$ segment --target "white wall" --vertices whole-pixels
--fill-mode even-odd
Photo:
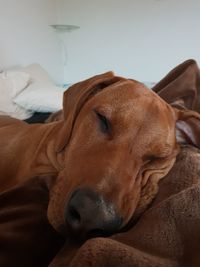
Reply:
[[[63,80],[63,69],[59,41],[54,31],[48,26],[57,20],[56,5],[56,0],[0,0],[0,69],[9,68],[15,65],[26,65],[35,62],[37,62],[41,64],[58,83]]]
[[[190,58],[195,58],[200,64],[200,33],[199,29],[200,21],[200,0],[100,0],[0,0],[0,69],[8,68],[14,65],[25,65],[36,62],[41,64],[57,82],[62,82],[64,70],[65,82],[75,82],[98,73],[113,69],[117,74],[143,81],[158,81],[172,68],[184,60]],[[48,26],[54,23],[62,23],[79,25],[81,29],[63,35],[68,51],[68,64],[63,70],[61,48],[58,35]]]
[[[186,59],[193,58],[200,62],[200,0],[100,0],[58,0],[60,8],[58,14],[58,22],[63,23],[80,25],[80,29],[65,35],[69,57],[68,64],[65,75],[66,79],[74,82],[95,74],[103,72],[107,70],[114,70],[117,74],[137,79],[143,81],[157,81],[163,77],[169,70]]]

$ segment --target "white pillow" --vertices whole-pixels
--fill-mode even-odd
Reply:
[[[31,82],[38,82],[47,85],[56,85],[50,77],[48,73],[37,63],[34,63],[32,64],[22,68],[21,69],[22,72],[26,72],[30,76],[31,80]]]
[[[0,73],[1,79],[3,79],[4,82],[7,89],[4,90],[10,91],[9,92],[12,97],[14,97],[19,93],[27,86],[30,79],[30,75],[27,73],[19,71],[7,71]]]
[[[5,71],[7,72],[0,73],[0,115],[7,115],[20,119],[25,119],[31,116],[32,112],[28,111],[21,107],[20,107],[13,102],[13,98],[23,90],[27,85],[29,81],[30,76],[27,73],[14,71]]]
[[[34,82],[31,84],[16,97],[15,97],[13,101],[20,106],[26,109],[36,112],[53,112],[57,111],[62,108],[63,93],[66,89],[57,86],[51,85],[47,85],[42,83],[36,82]]]

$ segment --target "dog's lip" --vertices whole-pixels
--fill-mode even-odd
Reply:
[[[118,233],[122,232],[126,232],[127,231],[136,225],[139,219],[140,219],[140,215],[139,217],[136,217],[134,213],[133,213],[129,220],[123,224]]]
[[[84,229],[80,229],[80,231],[74,232],[73,230],[67,222],[65,222],[65,223],[59,226],[57,230],[60,234],[66,238],[73,239],[71,240],[76,240],[76,242],[83,242],[91,238],[102,237],[108,237],[114,234],[116,234],[122,231],[123,227],[118,229],[119,230],[112,232],[102,230],[104,229],[99,229],[97,228],[90,231],[86,233],[82,230]]]

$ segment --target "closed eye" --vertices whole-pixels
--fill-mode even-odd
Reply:
[[[144,157],[144,158],[147,163],[150,162],[157,161],[166,160],[168,156],[169,155],[163,155],[165,154],[157,156],[155,155],[149,155]]]
[[[167,144],[164,144],[166,145],[162,147],[163,148],[159,147],[159,152],[158,150],[154,153],[156,154],[151,154],[145,155],[143,159],[147,162],[149,162],[159,160],[164,160],[172,156],[173,156],[172,149],[171,145]]]
[[[103,115],[97,111],[95,110],[96,115],[98,119],[101,131],[104,133],[109,133],[111,129],[111,125],[109,120]]]

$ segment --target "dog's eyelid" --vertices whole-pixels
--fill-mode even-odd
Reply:
[[[153,155],[147,155],[143,157],[143,161],[146,163],[151,162],[157,159],[157,157]]]
[[[93,109],[93,111],[94,111],[96,115],[98,115],[106,117],[105,112],[101,110],[97,109]]]
[[[147,161],[162,160],[163,160],[169,157],[170,155],[171,157],[172,151],[171,146],[167,145],[164,147],[159,151],[150,153],[148,153],[148,154],[144,156],[144,160]]]
[[[162,160],[166,158],[168,156],[166,155],[155,155],[151,154],[153,155],[148,155],[144,157],[144,160],[147,162],[151,162],[157,160]]]
[[[109,133],[111,129],[111,124],[109,120],[105,115],[100,112],[96,110],[94,110],[95,113],[100,123],[100,127],[102,132],[105,133]]]

